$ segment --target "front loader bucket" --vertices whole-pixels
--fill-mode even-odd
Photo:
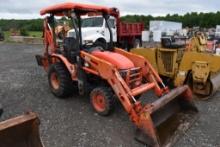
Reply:
[[[43,147],[39,134],[39,120],[36,114],[34,113],[29,113],[24,115],[1,122],[0,123],[0,147]]]
[[[197,119],[197,115],[198,110],[197,109],[191,100],[190,93],[191,92],[188,86],[183,86],[175,89],[170,92],[149,105],[147,105],[145,110],[140,114],[140,124],[137,130],[135,139],[143,143],[148,145],[157,147],[162,146],[167,146],[165,147],[171,146],[178,140],[179,136],[189,128]]]

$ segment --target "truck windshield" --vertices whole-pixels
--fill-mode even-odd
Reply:
[[[82,19],[82,27],[102,27],[103,25],[103,21],[105,20],[101,17],[94,17],[92,18],[86,18]]]

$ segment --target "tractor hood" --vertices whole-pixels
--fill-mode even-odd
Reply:
[[[98,50],[94,51],[93,50],[92,55],[93,55],[112,64],[116,66],[118,69],[122,70],[127,69],[134,68],[134,63],[126,57],[120,54],[114,52],[104,51],[96,51]]]

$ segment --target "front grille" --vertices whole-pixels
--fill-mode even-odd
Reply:
[[[120,74],[130,88],[134,88],[140,85],[142,80],[141,68],[139,67],[135,67],[137,68],[133,68],[125,70],[121,70],[120,73]]]
[[[162,58],[164,68],[166,72],[173,72],[173,53],[171,52],[161,52],[161,60]]]

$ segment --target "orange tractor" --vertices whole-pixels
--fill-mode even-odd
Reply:
[[[115,100],[119,100],[132,121],[137,128],[135,138],[142,143],[157,147],[175,142],[177,137],[176,134],[168,133],[172,130],[177,131],[184,128],[179,126],[188,126],[183,123],[190,124],[195,116],[197,109],[192,101],[192,97],[190,89],[186,86],[181,86],[171,91],[164,84],[158,74],[149,63],[146,59],[138,55],[133,54],[113,46],[112,37],[112,31],[110,25],[109,17],[117,14],[117,9],[85,4],[73,3],[62,3],[42,9],[40,15],[50,14],[44,20],[44,41],[45,47],[43,55],[35,55],[39,66],[43,66],[48,75],[49,85],[52,92],[56,97],[64,98],[69,96],[78,89],[80,96],[89,92],[92,106],[97,113],[104,116],[108,115],[113,111]],[[106,23],[110,36],[111,43],[106,50],[91,46],[83,45],[82,40],[82,33],[81,29],[82,19],[82,15],[89,15],[90,13],[100,15]],[[75,31],[73,37],[65,36],[62,41],[57,42],[57,37],[55,31],[56,25],[56,21],[61,19],[58,17],[67,18]],[[147,104],[143,104],[139,99],[140,95],[152,89],[158,98],[145,98]],[[174,117],[177,118],[173,123]]]

